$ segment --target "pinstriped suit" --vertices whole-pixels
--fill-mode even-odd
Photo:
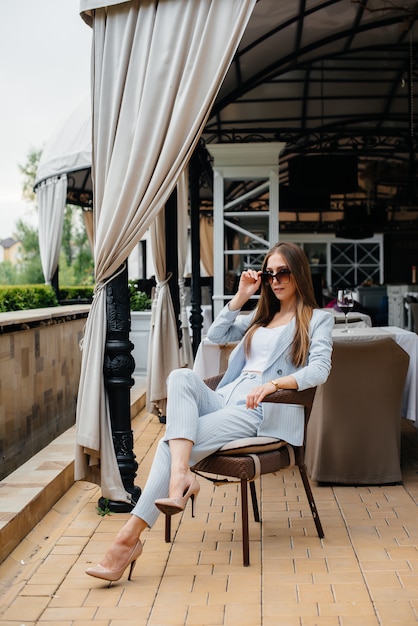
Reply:
[[[224,444],[235,439],[260,435],[275,436],[298,446],[302,443],[304,431],[304,412],[302,407],[295,405],[270,405],[265,403],[256,409],[246,409],[245,402],[246,394],[256,386],[275,378],[292,374],[297,380],[298,388],[302,390],[325,382],[329,374],[332,343],[333,316],[319,310],[314,310],[310,326],[311,343],[308,364],[301,368],[295,368],[288,355],[294,333],[295,321],[291,321],[273,343],[270,357],[262,374],[242,372],[245,362],[243,341],[239,343],[230,356],[227,370],[217,390],[212,392],[190,369],[175,370],[169,375],[167,383],[167,422],[166,435],[159,443],[146,485],[138,502],[132,512],[152,526],[160,513],[153,503],[156,499],[168,496],[171,461],[168,440],[175,438],[186,438],[194,442],[190,461],[191,465],[214,452]],[[216,343],[241,340],[251,320],[251,314],[237,318],[239,311],[231,311],[226,306],[219,314],[208,332],[208,338]]]
[[[289,354],[295,328],[295,319],[291,321],[272,345],[269,358],[262,373],[262,383],[282,376],[293,375],[297,381],[298,389],[302,390],[319,385],[325,382],[329,374],[331,363],[333,316],[326,312],[316,309],[313,313],[310,325],[310,334],[311,340],[308,363],[305,367],[295,368],[290,359]],[[263,407],[263,419],[258,430],[258,435],[272,436],[284,439],[293,445],[299,445],[303,442],[304,422],[304,412],[302,407],[294,405],[277,405],[265,403]],[[226,306],[219,314],[208,332],[208,337],[212,342],[220,344],[240,340],[251,321],[251,315],[240,316],[237,320],[239,311],[232,311]],[[231,354],[229,358],[228,368],[221,382],[220,387],[227,384],[238,376],[244,367],[245,363],[244,346],[242,340]]]

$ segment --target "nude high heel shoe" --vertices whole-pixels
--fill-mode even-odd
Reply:
[[[160,511],[167,515],[173,515],[181,512],[184,510],[188,500],[191,499],[192,507],[192,517],[194,517],[194,503],[200,490],[200,486],[196,478],[194,476],[192,482],[182,498],[165,498],[156,500],[155,504]]]
[[[86,573],[91,576],[111,582],[119,581],[127,567],[130,565],[128,580],[130,580],[135,566],[137,558],[141,555],[143,547],[141,541],[138,539],[129,557],[122,567],[116,570],[106,568],[99,564],[86,570]]]

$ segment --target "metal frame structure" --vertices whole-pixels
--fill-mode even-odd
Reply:
[[[217,144],[209,145],[208,149],[214,160],[214,288],[213,299],[215,316],[221,310],[227,297],[224,281],[225,269],[225,256],[230,254],[242,256],[255,255],[264,257],[272,242],[278,241],[279,233],[279,156],[286,145],[282,143],[272,142],[272,143],[232,144]],[[269,222],[266,230],[268,237],[260,237],[250,229],[245,229],[229,220],[229,216],[244,218],[252,217],[252,212],[245,211],[241,212],[235,210],[239,205],[245,203],[254,194],[265,193],[268,189],[269,201],[268,209],[257,213],[258,218],[263,217]],[[230,203],[225,203],[225,181],[238,180],[250,180],[255,186],[254,191]],[[225,232],[226,226],[247,236],[256,247],[232,250],[225,246],[226,237]]]

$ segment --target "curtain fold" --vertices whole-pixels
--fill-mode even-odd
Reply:
[[[208,276],[213,276],[214,259],[213,258],[213,238],[214,234],[213,221],[213,217],[202,216],[199,222],[200,244],[200,248],[201,262],[204,269]]]
[[[106,327],[106,283],[124,262],[170,196],[197,143],[214,101],[257,0],[200,0],[194,3],[187,0],[133,0],[119,4],[95,9],[92,14],[93,39],[92,82],[94,233],[94,255],[97,287],[85,329],[77,411],[75,479],[100,480],[103,498],[128,502],[131,498],[123,486],[113,449],[109,410],[104,387],[103,368]],[[162,331],[160,342],[166,340]]]
[[[88,240],[92,251],[94,248],[94,244],[93,221],[93,213],[91,210],[87,210],[83,209],[83,218]]]
[[[172,370],[181,367],[193,367],[193,355],[187,318],[185,282],[183,277],[185,261],[187,254],[188,191],[187,169],[181,175],[177,185],[178,259],[178,282],[180,298],[180,312],[179,317],[182,334],[181,346],[179,346],[177,322],[168,284],[170,278],[167,274],[166,261],[166,238],[165,211],[160,211],[150,229],[150,236],[157,283],[152,305],[151,322],[151,328],[148,351],[147,372],[147,410],[165,416],[167,394],[166,381],[169,374]]]
[[[166,271],[166,250],[165,215],[164,211],[160,211],[150,228],[150,236],[156,275],[156,286],[151,313],[151,325],[148,354],[147,369],[147,410],[165,415],[166,405],[166,379],[171,370],[180,368],[180,356],[176,318],[168,282],[171,277]]]
[[[59,177],[53,177],[43,182],[37,189],[39,228],[39,245],[42,268],[46,284],[50,284],[58,265],[62,239],[63,224],[67,193],[67,175],[62,175]]]

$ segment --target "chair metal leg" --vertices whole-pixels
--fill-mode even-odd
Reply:
[[[305,464],[300,464],[299,469],[306,494],[311,510],[312,515],[314,520],[318,536],[321,540],[324,536],[324,533],[315,502],[309,482],[306,470]]]
[[[258,522],[262,521],[260,519],[258,503],[255,485],[254,481],[250,481],[250,490],[252,502],[254,517],[254,521]]]
[[[249,558],[249,532],[248,509],[248,502],[247,479],[241,479],[241,502],[242,524],[242,535],[243,557],[243,566],[249,566],[250,563]]]
[[[165,515],[165,542],[170,543],[171,541],[171,516],[167,515]]]

